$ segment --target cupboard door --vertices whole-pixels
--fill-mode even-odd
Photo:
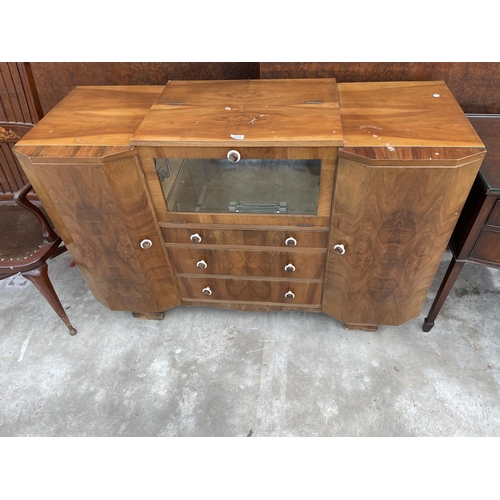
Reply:
[[[97,300],[112,310],[120,310],[142,312],[161,312],[180,303],[163,241],[137,160],[136,156],[131,152],[101,159],[95,158],[85,163],[80,158],[67,158],[63,163],[44,158],[44,162],[34,164],[23,158],[23,165],[28,175],[68,249]]]
[[[332,221],[324,287],[323,311],[346,323],[372,325],[400,325],[418,316],[466,198],[482,160],[482,156],[460,162],[455,166],[440,165],[434,161],[417,161],[411,158],[411,150],[407,155],[408,159],[385,166],[379,162],[371,162],[366,147],[356,162],[352,149],[348,158],[342,157],[339,162],[332,211]]]

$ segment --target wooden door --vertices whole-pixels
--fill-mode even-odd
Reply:
[[[481,163],[484,152],[472,149],[439,149],[440,160],[434,153],[416,148],[399,148],[391,157],[386,148],[345,148],[340,151],[332,210],[332,219],[323,298],[323,311],[347,324],[358,325],[400,325],[418,316],[468,193]]]
[[[68,249],[97,300],[112,310],[121,310],[139,312],[161,312],[180,303],[163,240],[136,155],[130,148],[114,148],[118,152],[107,156],[103,154],[113,148],[88,148],[61,147],[51,149],[45,148],[43,158],[38,158],[26,148],[18,155],[27,174]],[[149,240],[150,244],[140,246],[144,240]]]

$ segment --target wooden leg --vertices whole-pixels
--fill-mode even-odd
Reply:
[[[71,324],[57,295],[48,276],[48,267],[47,263],[43,263],[42,265],[35,269],[29,271],[21,272],[22,276],[29,280],[33,283],[66,325],[71,335],[75,335],[77,331]]]
[[[164,317],[164,312],[147,312],[143,313],[139,312],[133,312],[133,317],[142,319],[155,320],[162,320]]]
[[[450,291],[462,269],[465,263],[464,261],[458,262],[453,258],[452,258],[439,289],[423,325],[423,331],[426,332],[430,331],[434,325],[434,321],[439,313]]]

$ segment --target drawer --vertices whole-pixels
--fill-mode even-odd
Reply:
[[[497,201],[488,219],[487,224],[487,225],[496,227],[500,227],[500,200],[497,200]]]
[[[166,147],[142,148],[144,151],[143,155],[158,158],[215,158],[226,159],[229,151],[236,149],[241,155],[241,159],[331,159],[336,160],[338,155],[338,149],[335,147],[243,147],[235,145],[230,147],[184,147],[180,146]]]
[[[231,279],[209,278],[187,278],[178,276],[177,280],[181,298],[186,299],[231,301],[245,301],[286,304],[293,305],[301,304],[314,305],[321,305],[322,283],[312,282],[279,281],[255,279]]]
[[[318,248],[327,249],[328,232],[285,230],[251,230],[225,229],[171,228],[161,227],[167,245],[171,243],[176,244],[190,244],[232,246],[263,246],[309,248]]]
[[[310,279],[323,279],[324,272],[326,252],[302,252],[243,250],[226,250],[199,248],[175,248],[169,247],[168,251],[172,266],[175,273],[182,274],[218,275],[253,276]]]
[[[474,259],[496,265],[500,265],[500,232],[491,231],[486,229],[483,229],[470,255],[470,259]]]

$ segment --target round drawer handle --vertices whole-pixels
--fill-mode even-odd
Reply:
[[[196,266],[201,269],[206,269],[207,267],[207,263],[203,260],[201,260],[196,263]]]
[[[295,238],[291,237],[290,237],[285,240],[285,244],[288,246],[296,246],[297,244],[297,240]]]
[[[296,269],[294,265],[290,263],[286,265],[284,269],[286,272],[291,273],[295,271]]]
[[[140,247],[143,249],[148,249],[152,247],[152,241],[149,239],[145,239],[140,242]]]
[[[241,158],[241,154],[238,151],[234,150],[230,150],[227,154],[227,158],[230,162],[235,163],[239,162]]]
[[[285,298],[290,299],[290,300],[295,298],[295,294],[291,291],[287,291],[285,294]]]
[[[195,233],[196,234],[192,234],[190,237],[191,242],[196,243],[200,243],[202,240],[201,236],[199,234]]]
[[[210,287],[205,287],[202,291],[203,294],[208,296],[212,295],[212,289],[211,291]]]
[[[334,251],[340,255],[346,254],[345,253],[346,251],[344,245],[342,244],[336,244],[333,249],[334,249]]]

